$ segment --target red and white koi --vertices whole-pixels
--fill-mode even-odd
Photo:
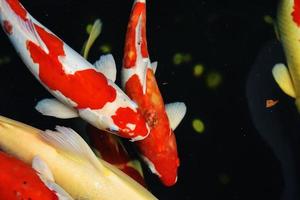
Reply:
[[[96,68],[76,52],[50,31],[33,18],[20,3],[18,0],[0,0],[0,19],[2,26],[15,48],[26,65],[33,74],[49,92],[59,100],[49,99],[43,100],[39,102],[36,108],[45,115],[48,115],[63,118],[70,118],[79,116],[99,129],[109,131],[122,137],[129,138],[133,140],[139,140],[143,139],[149,134],[149,130],[145,121],[139,112],[135,103],[131,101],[128,97],[114,82],[109,79],[110,75],[105,74],[105,70],[101,72],[101,67]],[[103,56],[98,64],[103,65],[107,64],[111,67],[115,63],[112,56]]]
[[[275,80],[282,90],[288,95],[295,99],[296,107],[300,113],[300,58],[299,54],[300,50],[300,0],[280,0],[278,6],[276,23],[275,27],[280,41],[283,47],[286,59],[287,65],[280,63],[275,65],[272,71]]]
[[[122,83],[126,93],[129,97],[137,103],[151,130],[149,136],[143,140],[136,143],[139,148],[142,157],[147,163],[153,173],[157,174],[165,185],[170,186],[176,183],[177,179],[177,169],[179,165],[179,161],[175,136],[173,131],[183,118],[186,112],[186,107],[184,103],[173,103],[165,106],[156,81],[154,74],[157,66],[157,62],[151,63],[150,60],[147,47],[146,30],[146,4],[145,0],[135,0],[133,6],[127,30],[124,53],[122,72]]]
[[[153,200],[157,199],[147,190],[120,170],[96,156],[89,146],[76,132],[69,128],[57,126],[55,131],[48,130],[42,131],[16,121],[0,116],[0,147],[3,151],[8,152],[12,155],[30,165],[33,159],[37,156],[41,158],[49,167],[55,178],[55,182],[59,185],[75,199],[104,200],[126,200],[130,199],[149,200]],[[41,174],[46,174],[46,177],[51,177],[45,168],[35,164],[34,167]],[[3,179],[0,179],[0,185],[1,183]]]
[[[34,156],[32,163],[32,167],[24,162],[1,151],[0,152],[0,199],[14,200],[27,199],[52,200],[72,200],[73,198],[54,182],[54,179],[52,174],[46,163],[38,156]]]

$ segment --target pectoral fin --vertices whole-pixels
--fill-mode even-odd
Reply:
[[[111,53],[106,55],[102,55],[99,60],[94,63],[95,68],[100,72],[106,76],[106,78],[110,79],[111,81],[115,82],[117,73],[115,61]]]
[[[58,101],[55,99],[44,99],[40,101],[39,101],[35,108],[37,111],[44,115],[64,119],[73,118],[78,117],[78,114],[76,110],[72,108],[66,106],[62,103]]]
[[[165,109],[166,107],[166,112],[168,116],[170,124],[170,127],[173,129],[171,130],[175,130],[176,128],[182,120],[186,113],[186,105],[182,102],[176,102],[174,103],[166,104]]]
[[[58,200],[73,200],[73,199],[65,190],[55,183],[55,181],[52,173],[46,162],[43,160],[38,156],[34,156],[32,163],[32,168],[36,170],[37,171],[40,178],[47,187],[51,190],[55,192],[58,198]]]
[[[277,83],[282,90],[288,95],[294,98],[296,97],[296,95],[293,83],[289,72],[287,68],[284,64],[280,63],[278,64],[277,64],[273,67],[272,72],[274,78]]]
[[[151,65],[154,75],[155,73],[157,68],[158,62],[156,61],[154,62],[152,62]]]
[[[52,173],[50,169],[44,160],[43,160],[38,156],[34,156],[33,160],[32,161],[32,168],[34,169],[44,178],[51,181],[54,181],[54,178]]]

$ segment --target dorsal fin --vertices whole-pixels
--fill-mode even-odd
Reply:
[[[113,54],[106,54],[108,55],[104,55],[100,56],[99,60],[97,60],[94,64],[95,68],[99,71],[106,76],[106,78],[110,79],[111,81],[115,82],[117,73],[115,61],[112,55]]]
[[[68,128],[60,126],[56,126],[56,128],[57,132],[49,130],[44,131],[44,134],[42,134],[43,138],[53,146],[66,152],[72,154],[81,158],[86,161],[91,163],[96,169],[100,170],[100,173],[104,171],[106,169],[98,159],[86,142],[82,139],[80,135],[70,128]]]
[[[186,113],[187,107],[186,109],[186,105],[182,102],[176,102],[174,103],[166,104],[165,108],[169,119],[171,129],[174,130],[175,130],[184,117]]]

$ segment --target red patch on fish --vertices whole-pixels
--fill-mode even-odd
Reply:
[[[29,40],[27,43],[27,47],[34,62],[39,65],[39,78],[46,86],[52,90],[61,92],[66,97],[70,99],[77,104],[76,108],[81,109],[87,108],[94,109],[101,109],[107,102],[113,102],[116,98],[116,90],[108,84],[106,77],[102,74],[93,69],[89,69],[77,71],[73,74],[66,74],[58,58],[60,56],[66,56],[63,47],[64,45],[62,41],[54,35],[46,31],[41,27],[35,24],[37,32],[49,50],[48,54],[39,46]]]
[[[141,22],[141,44],[137,44],[142,46],[141,47],[141,53],[143,58],[147,58],[148,56],[147,44],[146,35],[146,7],[145,3],[143,3],[137,2],[134,6],[132,10],[129,23],[127,28],[126,41],[124,52],[125,52],[123,60],[123,64],[125,68],[130,68],[134,66],[135,66],[136,61],[137,57],[136,40],[136,30],[139,20],[140,16],[142,17]]]
[[[11,30],[13,30],[13,26],[12,25],[8,20],[4,20],[3,23],[3,27],[5,32],[9,35],[11,35],[13,31]]]
[[[43,182],[40,179],[34,170],[30,166],[23,162],[0,151],[0,199],[15,200],[25,199],[29,199],[58,200],[58,198],[54,192],[47,188]]]
[[[124,108],[118,108],[116,112],[112,117],[113,120],[115,124],[119,127],[120,127],[120,136],[127,137],[128,137],[128,133],[132,133],[131,138],[133,138],[136,136],[143,136],[141,137],[147,136],[148,132],[144,118],[136,111],[135,111],[128,107]],[[128,125],[132,125],[134,127],[129,127]]]
[[[294,4],[293,9],[294,9],[292,13],[293,21],[298,25],[296,26],[300,27],[300,0],[294,0]]]
[[[20,4],[19,0],[6,0],[6,1],[12,10],[21,18],[25,21],[26,19],[27,21],[26,14],[27,16],[27,12],[24,7]]]

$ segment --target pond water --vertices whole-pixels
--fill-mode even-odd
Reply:
[[[281,45],[277,39],[270,19],[275,17],[277,1],[268,0],[241,1],[237,0],[200,0],[176,1],[147,1],[147,34],[150,59],[158,61],[156,78],[165,102],[184,101],[187,106],[187,114],[175,132],[180,160],[178,181],[173,187],[166,187],[143,165],[146,182],[150,191],[160,199],[176,199],[180,200],[201,199],[235,199],[240,200],[275,199],[293,200],[299,199],[299,143],[300,118],[293,99],[283,93],[274,81],[271,71],[274,64],[285,61]],[[24,0],[22,3],[31,14],[75,50],[79,52],[88,36],[85,27],[99,17],[103,23],[102,33],[91,50],[89,60],[93,62],[108,49],[115,57],[118,71],[116,84],[120,85],[120,72],[127,24],[133,1],[115,0],[82,1],[70,0],[46,0],[42,1]],[[76,124],[79,120],[62,120],[42,116],[33,108],[39,100],[51,96],[32,75],[18,56],[5,34],[0,31],[0,87],[1,95],[0,114],[7,117],[26,123],[41,129],[53,128],[56,124],[71,126],[81,132]],[[266,105],[267,101],[273,105],[270,107]]]

